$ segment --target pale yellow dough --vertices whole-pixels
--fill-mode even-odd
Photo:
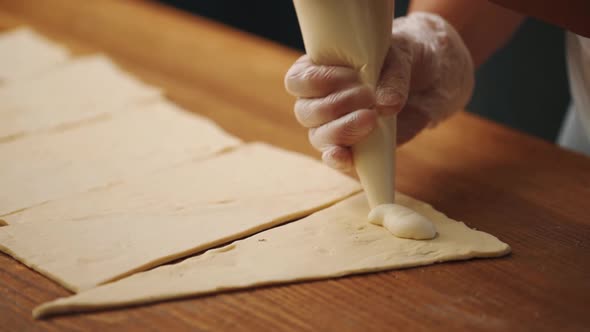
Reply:
[[[249,144],[207,160],[192,161],[122,184],[77,195],[24,211],[22,219],[30,222],[0,227],[0,249],[72,290],[86,289],[108,281],[243,237],[296,218],[304,216],[359,191],[361,186],[355,181],[309,158],[262,144]]]
[[[19,28],[0,34],[0,84],[28,78],[48,70],[67,61],[69,57],[68,51],[59,45],[48,40],[35,32],[29,28]]]
[[[161,95],[160,90],[149,86],[137,80],[119,69],[106,57],[98,55],[75,59],[62,66],[55,67],[51,70],[27,80],[21,80],[0,86],[0,142],[15,138],[30,133],[44,130],[67,127],[104,114],[116,112],[125,107],[159,99]]]
[[[49,315],[125,306],[251,287],[315,279],[331,278],[348,275],[431,264],[438,262],[467,259],[475,257],[494,257],[504,255],[510,251],[510,247],[493,236],[483,232],[470,229],[462,223],[448,218],[428,205],[397,193],[397,203],[412,208],[435,222],[439,235],[433,240],[420,241],[397,238],[384,228],[366,223],[366,217],[369,210],[364,196],[359,194],[302,220],[263,232],[173,265],[167,265],[108,284],[44,304],[34,310],[35,317]]]
[[[119,112],[113,116],[62,132],[43,133],[0,144],[0,217],[9,213],[69,195],[145,175],[156,170],[193,158],[206,157],[223,150],[240,144],[240,140],[229,135],[209,120],[187,112],[168,102],[163,101],[144,106],[136,106],[131,109]]]

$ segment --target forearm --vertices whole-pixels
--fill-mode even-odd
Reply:
[[[524,17],[509,10],[493,4],[486,0],[411,0],[409,12],[421,11],[434,13],[443,17],[458,31],[470,52],[476,67],[477,67],[486,61],[488,57],[505,44],[522,21]]]

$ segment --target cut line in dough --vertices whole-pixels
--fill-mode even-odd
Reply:
[[[169,102],[161,101],[145,106],[135,106],[128,110],[122,110],[107,118],[71,130],[34,135],[0,145],[0,159],[7,161],[0,163],[0,214],[2,216],[42,203],[98,187],[134,178],[192,158],[203,158],[240,144],[240,140],[226,133],[208,119],[189,113]]]
[[[18,81],[0,86],[0,142],[21,137],[30,133],[62,127],[69,127],[104,114],[116,112],[123,108],[161,99],[161,90],[145,84],[125,73],[107,58],[101,55],[94,55],[74,59],[67,63],[28,80]]]
[[[309,214],[360,191],[358,182],[302,155],[282,150],[263,144],[249,144],[206,160],[191,161],[122,184],[69,197],[23,211],[21,217],[29,222],[0,227],[0,249],[70,289],[76,291],[88,288],[240,238]]]
[[[33,313],[35,317],[121,307],[267,285],[304,281],[418,266],[453,260],[463,260],[476,257],[497,257],[509,253],[511,247],[489,234],[468,228],[465,224],[455,221],[436,211],[429,205],[397,193],[396,202],[415,210],[434,221],[439,233],[435,239],[421,241],[398,238],[382,227],[367,223],[366,218],[369,209],[365,195],[359,194],[301,220],[262,232],[218,249],[214,249],[176,264],[163,266],[65,298],[46,303],[35,309]]]
[[[58,44],[50,41],[38,33],[27,27],[21,27],[0,34],[0,84],[26,79],[34,76],[66,62],[69,58],[69,52]]]

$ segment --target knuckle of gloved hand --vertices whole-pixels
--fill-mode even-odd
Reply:
[[[301,98],[295,102],[294,111],[295,117],[298,122],[304,127],[309,128],[315,127],[315,122],[313,121],[314,113],[316,110],[313,105],[313,99]]]
[[[329,120],[333,120],[344,115],[359,109],[368,108],[372,107],[375,103],[375,95],[371,88],[365,85],[358,85],[351,88],[339,91],[330,95],[325,98],[320,111],[327,115]]]
[[[311,98],[324,97],[332,92],[345,87],[353,85],[359,81],[359,75],[357,71],[351,68],[339,66],[330,66],[316,65],[312,63],[308,56],[302,56],[287,72],[284,79],[284,84],[287,91],[291,94],[297,97]]]
[[[322,160],[329,166],[335,169],[342,170],[347,170],[351,168],[352,164],[352,159],[350,150],[348,148],[339,146],[331,146],[322,151]]]
[[[323,87],[329,85],[329,81],[326,80],[332,70],[331,67],[319,66],[309,63],[310,64],[298,65],[294,65],[287,73],[285,77],[285,86],[288,92],[293,95],[299,97],[319,97],[328,94],[328,90]]]
[[[409,55],[399,52],[396,47],[393,47],[387,58],[384,67],[381,78],[377,87],[376,98],[377,107],[381,110],[387,110],[388,113],[395,113],[400,111],[405,103],[408,95],[411,78],[412,64],[412,60]]]
[[[326,129],[322,127],[317,127],[313,128],[308,129],[308,139],[311,144],[316,150],[321,151],[325,150],[327,146],[335,145],[330,142],[330,141],[325,139],[324,137],[325,135],[321,132],[325,130]]]
[[[342,68],[331,66],[310,66],[300,74],[299,79],[306,89],[308,94],[315,96],[323,96],[328,94],[336,89],[338,85],[338,80],[343,77]]]
[[[333,150],[326,150],[322,152],[322,160],[329,166],[333,168],[336,168],[338,165],[339,164],[336,158],[335,157]]]
[[[299,92],[299,87],[298,89],[299,82],[299,78],[307,65],[303,64],[298,61],[291,66],[285,75],[284,80],[284,85],[287,91],[294,96],[298,96]]]
[[[358,110],[345,116],[337,124],[336,122],[332,129],[331,141],[337,145],[349,146],[355,144],[366,136],[374,128],[377,116],[375,110],[365,109],[361,110]]]
[[[401,111],[406,101],[409,82],[405,82],[401,80],[394,79],[395,82],[388,86],[382,86],[377,89],[377,96],[376,100],[377,104],[380,108],[389,110],[393,113]]]
[[[374,94],[371,88],[363,85],[359,85],[351,88],[333,93],[324,98],[308,99],[301,99],[296,102],[295,111],[296,117],[302,125],[309,128],[313,127],[317,127],[339,118],[358,109],[369,108],[374,105]]]

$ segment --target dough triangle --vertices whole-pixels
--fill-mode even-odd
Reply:
[[[397,195],[397,202],[416,210],[434,221],[439,232],[434,240],[420,241],[397,238],[384,228],[370,224],[366,220],[368,208],[364,195],[359,194],[301,220],[263,232],[218,249],[214,249],[176,264],[163,266],[65,298],[44,304],[34,310],[35,317],[126,306],[251,287],[316,279],[330,278],[348,275],[424,265],[453,260],[461,260],[477,257],[492,257],[505,255],[510,251],[510,247],[493,236],[483,232],[470,229],[462,223],[453,220],[436,211],[429,205],[400,194]]]
[[[360,191],[359,183],[309,158],[262,144],[248,144],[230,152],[205,160],[190,161],[116,186],[95,190],[25,210],[20,216],[29,222],[0,227],[0,249],[72,290],[86,289],[121,277],[237,239],[306,215]]]

